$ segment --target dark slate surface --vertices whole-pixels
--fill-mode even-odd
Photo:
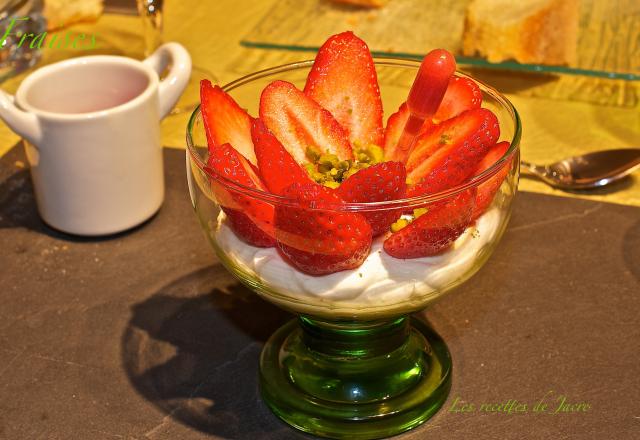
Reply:
[[[17,147],[0,161],[0,439],[282,439],[309,438],[280,423],[260,401],[257,386],[258,358],[263,342],[288,316],[235,282],[215,260],[191,211],[184,175],[184,152],[166,150],[168,197],[158,216],[136,230],[104,240],[76,239],[48,229],[37,217],[28,171],[15,162],[25,160]],[[408,439],[566,439],[640,439],[640,306],[640,209],[522,192],[518,197],[510,229],[487,266],[465,286],[427,311],[426,316],[446,340],[454,358],[453,388],[448,403],[429,423],[402,437]],[[527,413],[479,412],[480,404],[506,402],[510,399],[529,405]],[[561,394],[571,403],[588,402],[589,412],[552,414]],[[456,397],[475,405],[475,411],[460,414],[451,411]],[[533,406],[549,392],[547,413],[533,413]]]

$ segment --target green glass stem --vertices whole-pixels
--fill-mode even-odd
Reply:
[[[318,435],[333,438],[369,439],[390,436],[417,426],[435,413],[446,400],[450,386],[451,361],[449,353],[442,339],[421,321],[405,317],[390,320],[365,323],[345,322],[325,322],[309,317],[302,317],[288,323],[277,331],[266,344],[261,357],[261,382],[263,398],[275,414],[294,427]]]

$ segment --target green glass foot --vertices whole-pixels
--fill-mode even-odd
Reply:
[[[451,383],[451,359],[446,345],[436,333],[419,320],[403,317],[389,321],[369,323],[330,323],[302,317],[287,324],[274,333],[267,343],[261,355],[261,386],[264,400],[275,414],[293,427],[316,435],[333,438],[372,439],[390,436],[413,428],[427,420],[442,406],[448,395]]]

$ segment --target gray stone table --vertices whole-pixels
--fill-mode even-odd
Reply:
[[[282,424],[260,401],[257,379],[258,357],[265,338],[290,317],[241,286],[219,265],[197,224],[188,199],[182,151],[166,150],[167,199],[162,209],[153,219],[135,230],[107,239],[77,239],[49,229],[38,217],[22,151],[17,147],[0,160],[0,439],[269,439],[310,438]],[[522,192],[517,199],[510,227],[493,257],[472,280],[424,313],[446,341],[454,358],[453,385],[448,402],[430,422],[400,438],[410,439],[640,439],[640,209]],[[567,402],[588,404],[588,411],[553,414],[563,395]],[[504,409],[527,403],[527,412],[511,413]],[[549,408],[544,413],[532,410],[543,397]],[[454,412],[472,403],[475,411]]]

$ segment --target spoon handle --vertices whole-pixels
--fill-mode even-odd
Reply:
[[[522,171],[528,174],[532,174],[539,177],[543,177],[547,176],[548,172],[547,167],[541,166],[524,161],[521,161],[520,163]]]

